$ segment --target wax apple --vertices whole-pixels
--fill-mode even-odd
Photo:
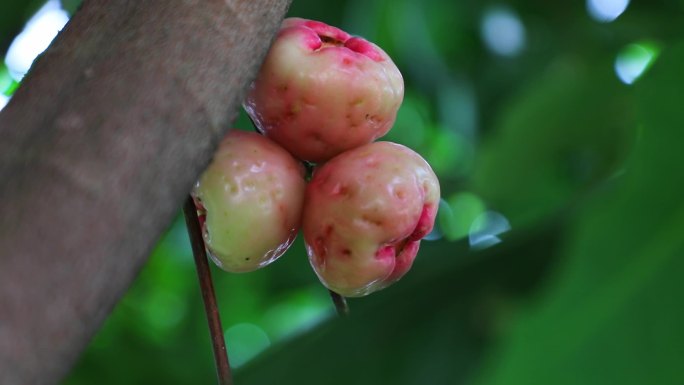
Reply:
[[[410,268],[418,251],[421,239],[432,230],[439,202],[440,190],[438,180],[428,163],[419,155],[407,147],[387,142],[376,142],[343,153],[316,169],[307,189],[303,214],[303,231],[311,265],[323,284],[333,291],[345,296],[362,296],[386,287],[401,278]]]
[[[268,265],[284,253],[291,244],[299,229],[305,186],[305,171],[301,163],[285,150],[267,138],[255,133],[232,130],[222,141],[212,163],[200,178],[193,192],[193,196],[200,215],[205,244],[213,261],[222,269],[233,272],[247,272]]]
[[[323,162],[344,151],[370,142],[384,135],[394,123],[397,111],[403,99],[404,89],[403,80],[400,72],[390,58],[381,48],[362,38],[352,36],[339,29],[320,22],[296,18],[290,18],[285,20],[261,68],[257,78],[250,88],[244,107],[261,132],[280,144],[300,159],[315,162]]]

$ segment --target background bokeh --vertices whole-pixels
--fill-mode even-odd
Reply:
[[[393,287],[364,298],[350,300],[352,318],[337,319],[327,293],[309,267],[301,238],[288,253],[270,267],[250,274],[228,274],[212,269],[236,384],[585,384],[684,384],[684,150],[684,0],[492,1],[456,0],[354,0],[330,2],[294,0],[289,15],[321,20],[378,43],[394,60],[405,76],[406,96],[395,126],[386,139],[409,145],[427,158],[440,178],[443,194],[437,228],[425,242],[411,272]],[[184,224],[180,215],[159,243],[139,277],[106,322],[63,384],[212,384],[216,378],[206,322]],[[0,4],[0,51],[7,56],[0,66],[0,109],[7,102],[30,64],[77,8],[80,1],[3,0]],[[250,122],[243,113],[235,126],[250,130]]]

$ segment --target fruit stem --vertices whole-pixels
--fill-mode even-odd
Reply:
[[[201,228],[194,202],[191,196],[188,196],[183,208],[187,228],[191,244],[199,281],[202,296],[205,307],[217,371],[218,381],[219,385],[232,385],[233,383],[231,370],[229,362],[218,309],[209,266]]]
[[[329,290],[330,295],[335,306],[338,316],[343,318],[349,316],[350,310],[347,303],[345,298],[339,294],[331,290]]]

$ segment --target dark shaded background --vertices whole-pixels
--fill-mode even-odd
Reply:
[[[432,0],[361,0],[329,2],[295,0],[289,15],[321,20],[376,42],[391,55],[405,76],[406,96],[395,126],[386,138],[413,147],[430,161],[441,180],[443,195],[437,230],[426,240],[410,274],[390,289],[350,302],[352,318],[337,320],[327,294],[309,267],[301,240],[275,264],[257,272],[239,275],[214,270],[215,283],[237,384],[680,384],[684,383],[684,292],[681,282],[684,271],[684,106],[684,0],[632,1],[615,21],[597,20],[585,2],[550,2],[538,0],[495,2]],[[63,384],[209,384],[215,381],[209,338],[184,225],[179,216],[155,250],[139,278]],[[0,4],[0,48],[4,53],[25,22],[41,5],[41,1],[5,0]],[[9,96],[17,86],[0,64],[0,85]],[[235,126],[250,130],[249,120],[243,115]],[[65,8],[73,13],[79,1],[64,1]],[[629,68],[644,76],[624,78]],[[594,4],[616,4],[616,0],[594,0]]]

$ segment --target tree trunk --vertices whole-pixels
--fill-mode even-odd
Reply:
[[[216,145],[234,119],[248,84],[255,75],[290,1],[286,0],[87,0],[44,55],[37,60],[23,84],[0,115],[0,385],[59,383],[135,276],[161,234],[179,210],[194,181],[208,163]]]

